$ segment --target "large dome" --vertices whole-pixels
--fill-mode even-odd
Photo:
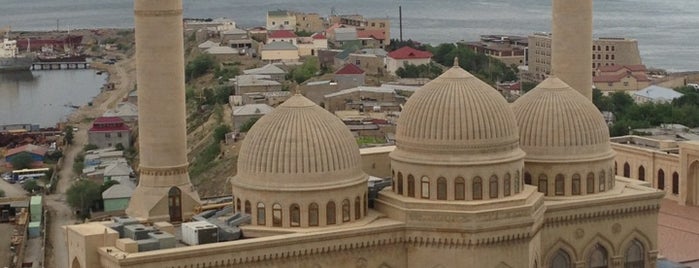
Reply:
[[[466,154],[476,157],[481,154],[490,155],[500,152],[517,150],[518,137],[517,126],[512,112],[504,98],[494,89],[458,66],[454,66],[441,75],[418,90],[409,98],[398,122],[396,137],[398,147],[406,151],[443,153]]]
[[[526,160],[540,160],[563,161],[604,157],[613,154],[610,144],[608,127],[600,112],[589,100],[558,78],[551,77],[540,84],[530,92],[519,98],[513,105],[513,109],[520,127],[520,146],[527,153]]]
[[[346,126],[336,117],[299,94],[290,98],[269,114],[259,119],[246,135],[239,154],[237,175],[233,182],[251,188],[278,190],[310,190],[327,187],[340,187],[344,185],[353,184],[366,178],[361,168],[358,146],[354,138]]]

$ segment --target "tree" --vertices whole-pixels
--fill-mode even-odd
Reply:
[[[289,79],[293,79],[297,84],[300,84],[312,77],[318,72],[319,68],[318,59],[315,57],[308,57],[302,65],[292,70],[289,74]]]
[[[93,144],[86,144],[83,148],[83,152],[87,152],[87,151],[99,149],[99,147],[97,145]]]
[[[215,61],[212,55],[208,54],[201,54],[191,61],[186,64],[185,69],[186,81],[197,78],[204,74],[213,68],[215,64]]]
[[[219,126],[215,128],[213,136],[214,136],[215,141],[219,142],[225,139],[225,135],[230,132],[231,132],[231,128],[229,125],[225,124],[221,125],[219,125]]]
[[[31,168],[32,164],[33,162],[34,164],[34,160],[29,153],[23,152],[11,158],[10,162],[12,165],[13,169],[22,169]]]
[[[123,151],[125,148],[123,144],[122,143],[118,143],[114,146],[115,148],[115,149],[119,151]]]
[[[66,126],[64,130],[64,138],[66,143],[70,145],[74,144],[73,143],[74,135],[73,131],[73,127],[69,126]]]
[[[41,189],[41,188],[37,183],[35,179],[27,179],[27,180],[22,186],[24,190],[30,193],[32,193]]]
[[[0,197],[5,197],[6,194],[5,194],[4,190],[0,189]]]
[[[259,118],[251,118],[240,126],[239,129],[239,130],[241,133],[248,132],[253,125],[257,122]]]
[[[79,211],[79,215],[82,219],[89,217],[89,211],[91,206],[92,208],[93,203],[101,199],[101,186],[98,184],[88,180],[79,180],[72,185],[66,192],[67,197],[67,201],[70,206]]]

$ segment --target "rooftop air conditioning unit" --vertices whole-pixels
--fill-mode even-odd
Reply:
[[[192,245],[198,245],[203,244],[214,243],[218,242],[218,233],[219,231],[217,226],[208,222],[202,221],[198,221],[196,222],[182,223],[182,240],[185,244]]]

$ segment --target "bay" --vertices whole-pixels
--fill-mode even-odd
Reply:
[[[550,32],[551,0],[395,0],[257,0],[253,1],[231,0],[183,0],[185,17],[225,17],[234,19],[241,27],[263,25],[267,10],[286,9],[308,12],[316,12],[327,17],[333,8],[338,14],[361,14],[372,17],[386,17],[392,19],[392,37],[398,37],[398,5],[404,6],[404,37],[433,44],[463,40],[476,40],[482,34],[508,34],[525,35],[535,32]],[[662,68],[672,71],[699,70],[699,44],[699,31],[695,30],[699,22],[699,1],[693,0],[595,0],[595,37],[625,37],[637,39],[644,63],[650,67]],[[4,0],[0,12],[0,27],[10,25],[15,29],[28,30],[55,30],[57,23],[60,29],[92,28],[112,27],[117,28],[133,28],[133,0]]]
[[[0,73],[0,125],[11,124],[37,124],[41,127],[55,127],[57,122],[66,121],[68,115],[75,110],[70,106],[80,106],[88,104],[100,92],[100,88],[106,81],[107,75],[97,75],[95,70],[89,69],[85,70],[44,70],[44,71]]]

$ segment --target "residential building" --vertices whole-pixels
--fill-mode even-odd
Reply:
[[[330,40],[336,47],[343,47],[346,43],[359,40],[358,39],[357,33],[357,29],[353,27],[338,27],[333,30],[334,34],[328,36],[332,36],[335,37]]]
[[[302,13],[299,12],[295,13],[296,19],[296,31],[315,32],[320,32],[324,30],[326,22],[318,13]]]
[[[357,87],[365,85],[365,80],[366,72],[359,67],[351,63],[349,63],[342,68],[338,70],[334,73],[334,79],[337,83],[337,89],[339,90]]]
[[[270,79],[281,83],[285,80],[286,72],[284,70],[273,64],[268,64],[258,68],[251,69],[245,70],[244,69],[243,74],[248,75],[266,75],[270,76]]]
[[[384,42],[384,46],[390,45],[390,36],[391,38],[390,30],[391,26],[390,19],[386,18],[385,19],[379,18],[366,18],[361,15],[336,15],[334,16],[330,16],[329,21],[330,24],[336,24],[349,26],[357,28],[359,30],[376,30],[382,32],[385,37]]]
[[[636,103],[671,103],[675,99],[682,97],[684,94],[675,91],[671,89],[653,85],[640,90],[633,93],[632,96]]]
[[[375,111],[378,112],[386,111],[387,107],[391,107],[389,110],[393,111],[400,110],[400,104],[404,103],[405,99],[398,96],[393,88],[387,87],[375,87],[362,86],[341,90],[335,93],[328,94],[324,96],[325,109],[333,113],[337,111],[348,110],[359,110],[363,112]]]
[[[115,184],[103,192],[102,193],[104,212],[108,212],[121,211],[125,210],[128,206],[131,196],[135,190],[128,186],[120,184]]]
[[[396,70],[409,64],[416,65],[429,64],[431,61],[432,53],[426,51],[422,51],[406,46],[390,52],[389,52],[386,59],[386,71],[391,74],[395,74]]]
[[[303,96],[309,99],[313,102],[322,107],[326,107],[324,96],[328,94],[334,93],[338,91],[338,86],[336,82],[329,80],[323,80],[319,81],[308,81],[303,84],[299,86],[298,90],[300,91]]]
[[[266,104],[270,106],[275,107],[282,103],[291,96],[291,92],[287,91],[271,91],[267,92],[256,92],[246,93],[241,96],[241,103],[238,105],[251,104]],[[232,108],[235,109],[235,107]]]
[[[593,40],[593,56],[592,54],[593,62],[591,68],[591,74],[594,74],[596,69],[604,66],[621,65],[641,65],[642,63],[637,40],[625,38],[599,38]],[[551,33],[535,33],[529,36],[528,61],[529,67],[528,72],[530,72],[532,79],[537,79],[534,81],[540,81],[546,78],[551,72]]]
[[[389,43],[385,34],[384,30],[358,30],[357,33],[357,39],[360,41],[363,48],[377,48],[381,49],[385,48],[385,44]]]
[[[298,36],[291,30],[274,30],[272,31],[268,31],[267,43],[278,42],[286,42],[290,43],[294,45],[297,45],[297,40]]]
[[[233,28],[226,31],[224,31],[220,32],[220,39],[222,43],[226,43],[230,41],[231,40],[235,40],[248,39],[248,33],[246,30],[235,28]]]
[[[486,55],[499,60],[508,66],[513,65],[526,65],[526,60],[525,53],[528,47],[528,38],[521,36],[499,35],[482,35],[480,41],[472,42],[460,42],[477,53]]]
[[[138,108],[135,104],[128,102],[122,102],[118,103],[116,108],[106,111],[103,115],[103,117],[117,117],[121,118],[124,122],[129,123],[134,123],[138,121]]]
[[[366,54],[364,50],[359,53],[353,53],[349,54],[346,61],[348,64],[352,64],[356,65],[365,71],[369,75],[375,75],[382,76],[385,72],[385,62],[386,54],[385,50],[382,50],[384,56],[380,56],[376,54],[367,53]]]
[[[113,147],[120,143],[125,148],[130,148],[131,144],[131,138],[130,134],[131,130],[120,117],[99,117],[93,122],[92,126],[88,131],[88,143],[96,145],[99,148]]]
[[[213,19],[184,19],[184,27],[186,31],[207,30],[207,31],[218,32],[226,31],[232,29],[236,27],[235,21],[225,18],[217,18]]]
[[[219,42],[215,42],[210,40],[206,40],[206,41],[201,43],[198,45],[197,46],[200,50],[204,51],[212,47],[216,47],[220,46],[220,44]]]
[[[263,116],[271,112],[274,108],[266,104],[246,104],[242,106],[235,107],[232,112],[233,126],[233,131],[239,131],[241,126],[253,119],[258,119]]]
[[[34,167],[39,167],[43,165],[44,158],[48,151],[47,147],[31,144],[28,144],[20,146],[8,150],[4,155],[6,163],[10,165],[15,159],[21,155],[28,155],[35,161],[31,165]]]
[[[272,77],[268,75],[240,75],[236,76],[234,85],[235,89],[235,95],[242,95],[247,93],[256,92],[265,92],[282,91],[282,85],[278,81],[272,80]]]
[[[285,10],[276,10],[272,11],[268,11],[266,19],[266,30],[290,30],[294,31],[297,25],[296,16],[292,12]]]
[[[652,81],[648,77],[646,67],[643,65],[610,65],[597,68],[593,79],[594,87],[605,93],[616,91],[636,91],[650,86]]]
[[[285,42],[270,42],[262,47],[261,52],[261,60],[268,62],[295,62],[299,61],[300,57],[299,56],[298,47],[291,43]]]

